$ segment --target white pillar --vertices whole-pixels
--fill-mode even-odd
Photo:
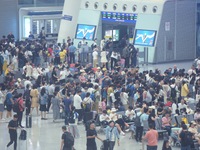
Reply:
[[[64,6],[63,8],[63,12],[62,16],[66,15],[68,16],[72,16],[72,20],[71,21],[67,20],[61,19],[60,28],[58,36],[58,41],[56,42],[61,43],[62,43],[64,38],[65,42],[66,42],[67,36],[71,36],[69,37],[74,38],[77,25],[77,22],[80,8],[81,2],[81,0],[65,0]]]

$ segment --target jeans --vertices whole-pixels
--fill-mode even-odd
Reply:
[[[140,127],[136,127],[136,141],[141,141],[142,140],[143,128],[141,125]]]
[[[83,117],[83,109],[76,109],[76,112],[80,115],[78,117],[78,121],[82,121]]]
[[[147,150],[157,150],[157,146],[148,146],[147,144]]]
[[[18,113],[17,111],[18,119],[18,125],[21,126],[23,126],[21,124],[23,115],[23,111],[19,111]]]
[[[114,150],[115,142],[113,141],[109,141],[109,150]]]
[[[189,146],[181,146],[181,150],[191,150],[191,147]]]
[[[171,134],[171,126],[165,126],[164,129],[167,130],[169,137]]]
[[[70,64],[73,63],[75,63],[75,55],[72,51],[70,54]]]
[[[69,122],[70,112],[67,112],[66,110],[65,115],[65,125],[69,125]]]
[[[8,147],[13,144],[14,141],[14,150],[17,150],[17,132],[12,132],[8,134],[10,134],[10,141],[7,145],[7,147]]]

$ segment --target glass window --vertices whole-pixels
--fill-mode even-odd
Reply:
[[[28,17],[24,17],[24,32],[23,36],[26,37],[30,36],[29,35],[30,30],[31,32],[30,27],[30,23],[31,19]]]

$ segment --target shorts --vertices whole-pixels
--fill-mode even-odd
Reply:
[[[10,112],[11,112],[12,108],[12,105],[6,105],[6,110]]]
[[[40,105],[40,111],[47,111],[46,105]]]
[[[3,112],[4,110],[4,104],[0,104],[0,112]]]

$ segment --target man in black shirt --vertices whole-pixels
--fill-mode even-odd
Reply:
[[[104,141],[98,137],[97,134],[96,130],[95,129],[95,125],[96,124],[92,123],[91,122],[90,127],[87,131],[87,136],[86,134],[87,138],[87,150],[97,150],[96,141],[95,143],[95,138],[100,139],[98,140]]]
[[[182,125],[182,131],[179,135],[179,136],[181,140],[181,150],[191,150],[192,136],[192,134],[187,130],[187,126],[186,125]]]
[[[72,140],[75,140],[70,138],[74,138],[73,137],[70,132],[69,133],[66,129],[66,126],[63,126],[62,129],[63,133],[62,136],[61,140],[62,138],[60,150],[74,150],[74,146],[73,148],[74,144],[74,141]],[[65,137],[67,136],[71,136],[69,138]],[[68,140],[71,139],[69,140],[71,141],[66,141]]]
[[[16,114],[13,116],[13,120],[10,121],[8,125],[9,132],[10,136],[10,141],[7,145],[7,147],[8,147],[13,144],[14,141],[14,150],[18,149],[17,148],[17,132],[18,124],[17,119],[18,121],[18,116]]]

